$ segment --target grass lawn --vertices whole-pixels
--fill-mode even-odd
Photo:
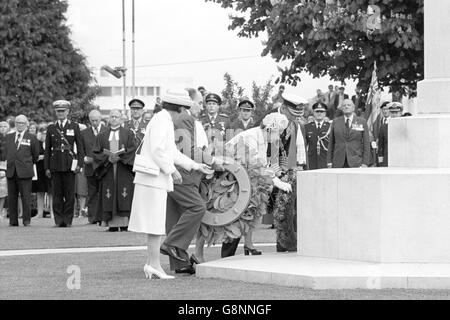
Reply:
[[[426,290],[335,290],[317,291],[299,288],[257,284],[251,284],[243,282],[214,279],[200,279],[193,276],[179,276],[173,280],[145,280],[142,269],[145,259],[145,250],[139,251],[29,255],[6,257],[0,257],[0,299],[80,299],[84,300],[107,299],[146,299],[169,300],[174,299],[185,300],[221,299],[240,300],[245,299],[256,300],[263,299],[267,300],[340,299],[450,299],[450,291]],[[143,236],[129,232],[110,233],[99,227],[86,224],[86,219],[74,219],[74,227],[65,229],[53,228],[51,219],[33,219],[31,228],[9,228],[7,220],[0,220],[0,251],[8,250],[92,247],[137,246],[145,245]],[[72,265],[80,266],[81,275],[81,288],[77,290],[69,290],[66,285],[69,275],[66,269]],[[255,231],[255,243],[275,243],[275,231],[265,228]],[[221,250],[217,247],[205,248],[206,260],[214,260],[219,258]],[[165,270],[169,272],[168,259],[163,255],[162,263]],[[263,252],[274,252],[275,245],[261,248]],[[242,248],[239,248],[237,254],[242,254]]]

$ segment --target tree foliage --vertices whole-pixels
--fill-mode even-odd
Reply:
[[[423,79],[424,57],[423,20],[424,0],[269,0],[205,0],[218,3],[225,8],[233,8],[236,14],[230,15],[231,23],[228,29],[239,30],[239,37],[256,37],[263,33],[267,33],[268,40],[262,53],[263,56],[270,54],[277,62],[286,60],[291,62],[290,66],[280,70],[281,74],[277,80],[295,85],[300,79],[300,72],[309,72],[315,77],[329,75],[332,80],[344,82],[347,78],[357,80],[362,88],[368,88],[375,60],[377,61],[379,82],[383,86],[409,86],[414,88],[417,81]],[[379,16],[381,20],[381,28],[369,33],[368,22]],[[380,13],[368,14],[368,5],[374,5],[380,9]]]
[[[252,92],[250,97],[245,94],[245,89],[236,82],[230,74],[225,73],[224,77],[225,83],[225,87],[222,91],[222,111],[226,113],[230,116],[230,121],[233,121],[238,118],[239,112],[238,103],[245,99],[251,100],[255,105],[255,109],[253,113],[255,119],[259,119],[264,115],[266,111],[272,107],[271,93],[274,86],[272,80],[268,80],[263,86],[258,86],[255,81],[252,84]]]
[[[75,113],[82,118],[96,94],[97,90],[89,87],[92,77],[91,73],[86,64],[86,59],[73,45],[70,39],[70,31],[66,24],[66,19],[64,15],[68,6],[65,0],[5,0],[0,3],[0,116],[23,114],[28,115],[35,120],[49,120],[53,114],[52,101],[60,99],[65,99],[73,102]]]

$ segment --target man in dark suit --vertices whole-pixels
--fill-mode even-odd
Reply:
[[[253,103],[249,100],[243,100],[239,102],[238,107],[240,110],[239,114],[239,118],[237,119],[232,123],[230,128],[233,130],[233,136],[235,136],[241,132],[253,127],[254,125],[254,121],[252,117],[252,111],[253,111],[255,107]]]
[[[312,106],[314,117],[314,122],[305,125],[306,137],[305,135],[308,154],[309,169],[311,170],[327,168],[327,155],[329,139],[329,130],[331,126],[329,122],[323,121],[327,110],[327,105],[319,102]]]
[[[93,162],[93,154],[92,150],[95,144],[95,141],[98,134],[106,130],[106,126],[101,124],[101,113],[97,110],[92,110],[89,115],[89,118],[91,126],[82,131],[81,132],[84,157],[84,174],[87,180],[88,188],[88,197],[87,201],[88,213],[88,219],[89,223],[93,224],[101,222],[101,215],[98,211],[99,182],[94,173]]]
[[[351,168],[368,167],[370,160],[370,140],[368,126],[365,119],[358,117],[354,114],[355,108],[353,102],[349,99],[345,99],[342,106],[343,116],[335,119],[332,124],[330,134],[330,139],[327,158],[328,167],[337,168]]]
[[[75,173],[79,172],[82,166],[84,157],[80,130],[78,124],[67,119],[69,112],[70,102],[63,100],[58,100],[53,103],[54,108],[57,117],[56,121],[48,126],[45,145],[44,164],[47,177],[52,179],[53,204],[53,208],[55,223],[57,227],[71,227],[73,218],[75,194]]]
[[[139,99],[133,99],[129,102],[129,106],[131,111],[131,120],[124,123],[124,128],[132,131],[135,136],[135,142],[138,147],[141,142],[145,134],[147,123],[143,118],[143,108],[145,107],[145,103]]]
[[[372,157],[374,160],[374,164],[377,166],[382,166],[379,161],[379,157],[382,156],[382,152],[381,154],[379,148],[379,138],[381,129],[383,125],[387,124],[387,120],[389,117],[389,110],[387,106],[388,106],[389,102],[384,102],[380,107],[380,113],[376,119],[372,129],[372,132],[370,132],[371,137],[372,153]]]
[[[378,139],[379,155],[379,159],[380,167],[388,167],[388,120],[382,124],[379,133]],[[402,117],[403,107],[401,103],[396,102],[392,102],[387,105],[387,109],[389,110],[389,118],[395,118]]]
[[[32,179],[34,175],[33,165],[37,162],[39,155],[39,143],[35,135],[30,134],[26,130],[28,123],[27,118],[23,115],[18,115],[15,120],[15,124],[17,131],[6,136],[6,144],[5,142],[7,166],[6,174],[8,186],[8,199],[10,226],[18,226],[18,195],[21,194],[23,226],[29,226],[31,219],[31,209],[30,205],[31,195]]]
[[[187,250],[192,240],[199,229],[203,217],[206,211],[206,204],[199,192],[199,186],[205,171],[188,171],[176,165],[176,167],[182,177],[182,184],[174,184],[174,191],[168,193],[167,201],[166,230],[167,236],[164,242],[161,246],[161,253],[169,256],[170,268],[177,273],[195,274],[195,270],[192,264],[200,262],[193,256],[189,257]],[[175,134],[178,149],[184,154],[192,159],[203,160],[198,157],[202,152],[195,144],[195,118],[188,113],[186,109],[190,109],[192,105],[191,99],[187,93],[184,96],[180,94],[176,100],[172,100],[172,96],[166,95],[163,99],[163,103],[169,103],[184,107],[180,113],[172,114],[172,119],[174,124]]]

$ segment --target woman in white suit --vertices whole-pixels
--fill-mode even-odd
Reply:
[[[154,276],[161,279],[171,279],[175,277],[166,274],[160,265],[160,251],[161,239],[165,232],[167,192],[173,191],[173,183],[183,183],[180,173],[176,169],[174,165],[178,165],[189,171],[194,170],[210,173],[210,168],[206,165],[197,163],[176,149],[175,134],[171,114],[180,111],[182,107],[193,105],[187,91],[169,91],[163,98],[163,109],[152,118],[146,129],[146,133],[142,143],[141,156],[146,157],[151,160],[159,173],[154,175],[137,172],[134,180],[135,188],[128,230],[135,232],[147,234],[148,256],[144,271],[147,278]]]

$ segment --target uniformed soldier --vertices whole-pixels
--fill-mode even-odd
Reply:
[[[135,137],[136,144],[139,145],[144,137],[146,128],[146,123],[142,116],[143,114],[143,109],[145,106],[144,102],[139,99],[132,99],[128,104],[130,108],[131,112],[131,120],[125,122],[124,127],[125,128],[130,130],[134,133]]]
[[[53,194],[53,208],[55,223],[57,227],[70,227],[72,223],[74,209],[75,177],[75,173],[79,172],[82,165],[84,156],[83,152],[81,134],[78,124],[67,119],[70,107],[70,102],[63,100],[59,100],[52,103],[56,114],[57,120],[48,126],[45,145],[46,145],[44,156],[44,167],[48,178],[51,178]]]
[[[209,143],[215,143],[220,142],[225,143],[227,138],[226,133],[230,126],[229,116],[223,113],[219,113],[219,109],[222,101],[219,95],[212,93],[208,93],[205,98],[207,113],[208,114],[200,118],[206,133],[208,137]]]
[[[245,99],[247,100],[242,100],[238,105],[239,110],[240,108],[239,114],[239,118],[234,121],[231,125],[231,129],[233,129],[233,136],[235,136],[241,132],[251,128],[255,125],[254,120],[252,116],[252,113],[255,107],[253,103],[249,100]]]
[[[314,121],[305,125],[306,137],[306,143],[308,158],[309,169],[311,170],[327,168],[327,156],[329,136],[330,123],[324,120],[327,110],[327,105],[319,101],[312,106],[313,111]]]

